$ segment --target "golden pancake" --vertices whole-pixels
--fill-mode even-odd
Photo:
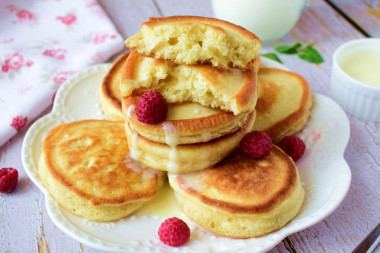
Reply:
[[[129,54],[129,51],[119,56],[114,62],[111,67],[109,71],[104,78],[101,84],[100,91],[100,100],[103,111],[106,116],[111,120],[115,120],[119,121],[124,120],[125,116],[122,111],[120,88],[120,81],[125,61]],[[210,115],[218,110],[215,109],[207,108],[200,108],[198,104],[192,103],[187,103],[186,108],[186,112],[183,112],[185,116],[190,111],[200,111],[200,115]],[[168,106],[173,108],[171,112],[181,112],[185,107],[178,107],[174,104]],[[260,56],[254,61],[254,67],[256,74],[259,68],[260,62]],[[195,122],[190,124],[194,125],[192,126],[197,126],[202,123]],[[179,117],[180,113],[176,113],[175,119]],[[150,136],[148,133],[146,137]],[[224,114],[221,116],[224,117]]]
[[[248,118],[249,113],[242,113],[236,116],[231,113],[215,109],[204,107],[196,103],[168,104],[168,114],[166,118],[163,122],[152,124],[143,123],[138,120],[134,109],[137,103],[137,97],[129,97],[122,100],[122,106],[125,115],[128,115],[127,119],[132,128],[140,135],[152,141],[166,144],[168,135],[176,134],[178,144],[187,144],[205,142],[225,135],[236,131],[241,127],[242,127]]]
[[[175,103],[196,102],[206,107],[210,107],[232,112],[236,115],[245,112],[250,112],[254,109],[257,99],[257,87],[256,82],[257,77],[254,68],[244,71],[237,69],[221,70],[209,65],[180,65],[170,62],[142,56],[136,52],[132,51],[125,63],[125,69],[122,76],[122,82],[120,86],[122,97],[127,97],[141,94],[146,91],[151,90],[158,90],[169,103]]]
[[[261,42],[259,38],[244,28],[225,21],[212,18],[191,16],[170,16],[172,17],[152,18],[141,25],[141,32],[129,38],[125,42],[126,46],[147,56],[151,56],[158,59],[170,60],[180,64],[189,64],[210,63],[214,66],[221,68],[237,67],[243,69],[251,68],[254,61],[258,56],[261,49]]]
[[[121,100],[120,87],[120,83],[121,75],[123,71],[123,67],[126,60],[129,54],[129,52],[121,55],[114,61],[108,72],[105,77],[104,77],[100,87],[100,102],[104,113],[109,119],[114,120],[120,121],[124,120],[124,116],[122,112]]]
[[[147,167],[130,157],[124,127],[124,122],[95,120],[85,120],[60,125],[51,130],[43,142],[41,155],[38,167],[40,179],[53,198],[68,211],[72,213],[90,220],[101,221],[107,221],[119,219],[128,215],[140,207],[147,201],[153,198],[159,188],[164,184],[164,173]]]
[[[310,109],[312,105],[312,96],[307,81],[301,76],[295,73],[283,70],[271,68],[261,68],[259,71],[258,85],[259,91],[259,95],[256,107],[257,114],[257,118],[254,126],[254,130],[259,130],[267,132],[274,142],[281,140],[285,136],[293,134],[303,128],[308,118]]]
[[[174,191],[179,206],[184,214],[195,222],[213,233],[234,238],[245,238],[261,236],[279,229],[285,225],[296,216],[302,205],[304,197],[304,191],[301,185],[297,169],[292,159],[279,148],[274,145],[270,154],[264,158],[259,160],[252,159],[240,152],[236,152],[212,168],[188,174],[175,174],[169,173],[169,182]]]
[[[131,151],[131,156],[149,167],[160,170],[178,173],[186,173],[207,168],[219,162],[234,150],[239,144],[242,138],[249,132],[250,132],[254,122],[255,116],[255,112],[252,112],[249,116],[245,124],[238,130],[222,137],[217,138],[207,142],[188,144],[178,144],[178,139],[176,134],[170,135],[167,136],[167,144],[155,142],[141,136],[133,129],[131,127],[127,119],[126,121],[125,127],[128,140],[128,144]]]

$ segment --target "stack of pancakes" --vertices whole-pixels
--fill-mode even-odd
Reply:
[[[177,17],[156,18],[142,24],[141,32],[126,40],[126,45],[132,49],[124,64],[120,87],[123,111],[126,116],[126,131],[130,150],[133,157],[151,168],[176,173],[186,173],[205,169],[216,164],[232,152],[239,144],[244,135],[251,131],[255,118],[255,108],[257,100],[257,78],[255,65],[261,45],[260,40],[253,34],[242,28],[224,21],[208,18],[183,16]],[[135,106],[140,95],[149,90],[158,90],[168,102],[168,116],[164,121],[156,124],[148,124],[138,121],[135,111]]]
[[[104,221],[118,219],[128,215],[153,197],[163,183],[167,171],[170,184],[174,191],[179,206],[185,215],[210,231],[220,235],[236,238],[245,238],[263,235],[279,229],[296,216],[302,206],[304,195],[296,165],[291,158],[275,145],[269,155],[259,160],[254,160],[241,153],[237,148],[242,138],[253,129],[265,131],[276,141],[301,129],[307,120],[311,104],[311,94],[306,81],[299,75],[284,70],[259,68],[260,40],[247,30],[224,21],[209,18],[182,16],[155,18],[142,24],[141,32],[126,40],[126,45],[132,49],[131,53],[125,53],[116,60],[103,80],[100,89],[101,105],[106,116],[113,121],[81,121],[62,125],[52,129],[44,141],[39,167],[41,180],[54,198],[65,208],[73,213],[91,220]],[[158,90],[168,102],[168,115],[164,121],[154,124],[146,124],[137,119],[135,108],[140,95],[148,90]]]

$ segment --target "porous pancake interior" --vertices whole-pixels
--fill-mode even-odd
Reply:
[[[173,177],[175,182],[171,181],[171,185],[177,192],[185,192],[186,194],[198,199],[203,203],[226,213],[243,214],[250,214],[266,212],[270,210],[286,197],[288,193],[292,191],[297,181],[297,172],[294,164],[288,156],[278,148],[274,146],[271,153],[264,159],[256,160],[252,159],[245,155],[238,152],[235,153],[210,169],[193,173],[177,175]]]
[[[44,161],[49,171],[58,182],[77,195],[84,199],[88,200],[93,205],[119,205],[130,201],[145,200],[151,199],[154,196],[159,185],[158,181],[162,173],[144,166],[130,158],[123,122],[101,121],[92,120],[70,123],[59,126],[50,131],[43,144],[43,149]]]
[[[220,66],[225,68],[231,66],[246,68],[249,63],[257,57],[261,47],[261,43],[259,39],[252,34],[245,36],[240,33],[241,27],[236,30],[236,27],[230,29],[220,26],[227,22],[216,22],[210,19],[203,19],[202,22],[195,18],[188,19],[179,17],[180,18],[165,19],[169,22],[161,22],[159,18],[145,23],[141,27],[141,32],[127,39],[125,43],[127,47],[131,48],[145,55],[152,55],[156,58],[165,59],[172,59],[178,63],[191,64],[195,64],[201,62],[210,62],[215,66]],[[246,29],[243,33],[249,33]]]
[[[220,70],[206,65],[195,65],[193,66],[181,65],[165,62],[142,56],[132,52],[127,61],[131,64],[129,73],[125,73],[120,89],[123,97],[127,97],[133,95],[139,95],[148,90],[159,90],[169,103],[173,103],[196,102],[206,107],[218,108],[222,110],[231,111],[236,115],[242,112],[250,112],[255,106],[257,97],[256,76],[253,69],[242,72],[240,69]]]
[[[300,122],[305,123],[311,106],[311,95],[309,87],[306,81],[300,76],[294,73],[277,69],[263,68],[259,70],[258,83],[258,98],[256,107],[257,113],[257,119],[254,126],[254,130],[259,130],[266,131],[272,138],[276,139],[280,138]]]

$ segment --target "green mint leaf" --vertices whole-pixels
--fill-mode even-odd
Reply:
[[[274,53],[265,53],[263,54],[259,54],[263,57],[265,57],[271,59],[280,63],[283,63],[279,57]]]
[[[324,62],[324,60],[323,58],[318,51],[313,45],[310,44],[308,45],[300,51],[299,56],[301,59],[311,63],[319,64]]]
[[[279,45],[274,46],[274,49],[278,52],[284,54],[297,54],[299,50],[302,46],[303,45],[299,42],[296,43],[292,45],[285,44]]]

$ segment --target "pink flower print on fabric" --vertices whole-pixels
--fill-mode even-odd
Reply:
[[[96,52],[95,54],[91,56],[91,58],[94,62],[99,63],[104,61],[104,55],[100,52]]]
[[[55,84],[60,85],[64,83],[66,81],[67,77],[68,77],[74,73],[73,71],[60,71],[62,72],[58,72],[54,75],[53,80]]]
[[[24,117],[20,115],[17,116],[12,119],[12,123],[9,125],[14,128],[18,131],[19,131],[27,124],[28,120],[28,118],[26,117]]]
[[[61,60],[63,60],[65,59],[65,55],[67,52],[67,50],[65,49],[48,49],[43,52],[43,55],[46,56]]]
[[[103,32],[100,32],[94,35],[92,40],[94,44],[99,44],[105,42],[106,40],[109,36],[107,33]]]
[[[6,65],[2,65],[2,71],[6,73],[7,72],[9,71],[9,67]]]
[[[13,4],[9,4],[11,5],[6,6],[6,9],[10,12],[12,13],[13,12],[17,10],[16,6],[13,5]]]
[[[9,44],[13,42],[15,40],[13,38],[10,38],[3,40],[4,45],[5,44]]]
[[[26,66],[28,67],[31,67],[34,63],[34,62],[30,60],[26,62]]]
[[[99,5],[97,1],[89,0],[87,1],[86,2],[86,6],[89,8],[96,6],[100,6]]]
[[[36,16],[34,14],[27,10],[23,9],[18,11],[17,11],[16,15],[17,19],[20,23],[29,23],[34,20]]]
[[[4,65],[2,65],[2,68],[3,72],[8,72],[9,70],[13,70],[17,71],[18,70],[22,67],[24,59],[24,58],[21,54],[17,53],[13,53],[13,54],[8,55],[5,60]]]
[[[55,19],[62,21],[61,22],[64,24],[68,26],[72,25],[76,20],[78,18],[74,15],[72,14],[68,14],[65,16],[59,16]]]

